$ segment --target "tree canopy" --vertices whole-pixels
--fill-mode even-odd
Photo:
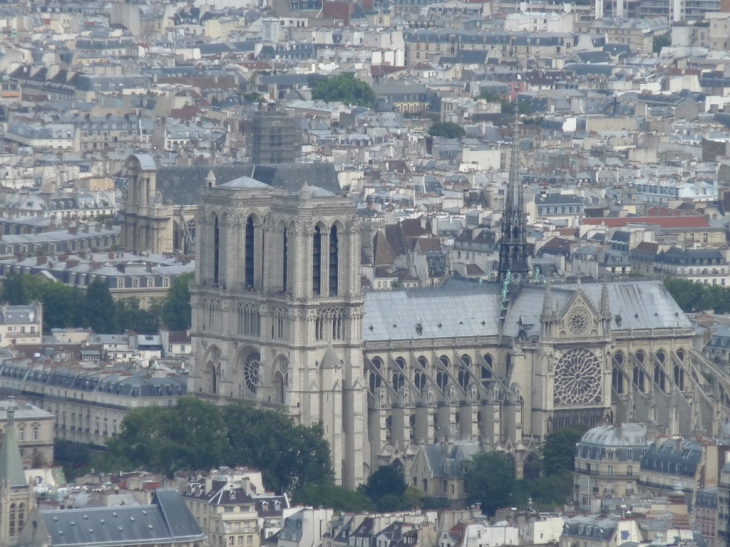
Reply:
[[[191,325],[191,319],[192,313],[189,288],[189,284],[194,278],[194,273],[187,273],[177,277],[173,282],[161,307],[160,321],[170,330],[187,330]]]
[[[35,276],[10,273],[4,280],[0,300],[13,305],[26,305],[37,300],[43,304],[43,324],[45,333],[54,328],[91,328],[98,333],[119,333],[128,330],[145,334],[156,333],[161,325],[170,330],[185,330],[191,326],[191,313],[189,283],[194,274],[190,273],[181,275],[174,280],[165,298],[152,301],[147,309],[142,309],[138,298],[132,297],[114,301],[109,290],[102,280],[97,279],[88,286],[86,292],[77,287]]]
[[[653,52],[658,54],[661,53],[662,48],[666,47],[671,46],[671,38],[669,34],[665,33],[666,34],[658,35],[654,36],[653,41]]]
[[[457,138],[462,138],[465,134],[465,130],[458,124],[451,122],[437,122],[432,125],[429,130],[429,135],[434,137]]]
[[[247,465],[261,470],[266,486],[278,492],[295,490],[307,484],[331,486],[333,478],[329,447],[320,424],[308,427],[295,424],[291,418],[280,412],[259,409],[245,404],[230,405],[222,408],[196,398],[188,396],[180,399],[175,407],[148,407],[131,411],[122,421],[120,435],[109,440],[105,467],[117,470],[121,468],[142,468],[172,476],[176,471],[212,468],[222,465]],[[316,491],[308,494],[318,495]]]
[[[355,512],[374,511],[374,506],[370,499],[359,491],[352,491],[332,483],[318,484],[306,484],[294,492],[292,500],[294,504],[299,504],[316,507],[321,506],[332,508],[338,511],[351,512]]]
[[[86,291],[84,306],[84,326],[93,328],[94,332],[105,333],[113,333],[117,332],[117,321],[115,305],[114,301],[107,285],[101,279],[96,279],[89,284]]]
[[[496,510],[510,504],[511,496],[516,484],[516,479],[514,462],[505,454],[501,452],[486,452],[477,454],[467,464],[465,481],[469,496],[469,503],[480,503],[483,512],[490,515],[494,514]]]
[[[588,429],[582,425],[558,430],[547,435],[544,444],[541,448],[542,459],[541,461],[543,474],[547,476],[556,475],[566,472],[571,473],[574,468],[574,460],[576,453],[576,445]]]
[[[310,78],[310,86],[312,89],[312,98],[315,100],[321,100],[327,102],[342,102],[346,104],[367,107],[371,106],[375,103],[376,97],[374,91],[367,83],[355,78],[354,74],[346,73],[326,79],[320,78]]]
[[[730,287],[724,287],[720,285],[706,285],[679,278],[668,277],[664,281],[665,286],[682,310],[689,313],[709,310],[713,310],[718,314],[725,314],[730,312]]]

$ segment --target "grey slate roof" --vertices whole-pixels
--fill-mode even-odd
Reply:
[[[499,334],[500,296],[501,287],[496,284],[453,283],[445,287],[399,291],[366,293],[362,331],[364,341],[404,340],[423,338],[448,338],[470,336],[487,336]],[[608,283],[610,308],[613,316],[612,326],[614,330],[673,328],[691,328],[692,324],[668,292],[660,280]],[[544,286],[526,286],[511,303],[506,317],[503,332],[506,336],[517,336],[519,332],[518,322],[533,326],[528,329],[527,335],[537,335],[540,331],[540,322],[544,301]],[[578,285],[565,284],[552,286],[552,302],[559,315],[563,313],[575,294]],[[580,289],[596,310],[600,308],[601,283],[581,284]],[[621,315],[621,326],[616,323],[616,315]],[[415,328],[419,322],[422,328],[420,335]]]
[[[173,489],[160,489],[155,492],[152,505],[147,505],[105,508],[87,508],[45,511],[40,511],[40,516],[50,536],[52,546],[103,546],[150,545],[202,541],[206,536],[197,523],[177,491]]]
[[[496,283],[492,292],[455,291],[434,289],[390,292],[368,292],[365,302],[363,323],[363,338],[365,342],[380,340],[404,340],[416,338],[446,338],[460,336],[480,336],[497,335],[499,328],[500,297]],[[418,334],[416,327],[417,322],[422,325],[422,333]]]
[[[160,167],[157,173],[157,187],[165,201],[169,200],[176,205],[195,205],[199,203],[198,195],[199,189],[205,185],[205,180],[210,170],[214,173],[219,186],[242,177],[249,177],[272,187],[285,189],[292,192],[298,191],[305,182],[309,184],[337,194],[341,192],[337,175],[333,163],[307,163],[268,165],[241,164],[215,166],[173,167]]]

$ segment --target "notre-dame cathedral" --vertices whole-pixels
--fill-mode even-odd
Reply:
[[[284,408],[306,425],[321,421],[330,444],[337,480],[352,488],[379,465],[399,460],[406,471],[420,442],[431,444],[446,436],[479,441],[483,449],[504,449],[514,454],[518,464],[527,462],[548,432],[578,423],[594,426],[603,420],[650,421],[672,433],[713,432],[724,420],[719,383],[713,393],[703,375],[712,367],[696,349],[694,327],[659,281],[569,284],[531,284],[508,270],[501,284],[447,283],[444,287],[403,291],[362,293],[360,282],[360,235],[353,201],[305,184],[298,193],[287,192],[246,177],[202,189],[197,216],[197,272],[192,304],[195,358],[190,390],[220,403],[249,399],[269,408]]]
[[[536,451],[549,432],[580,423],[590,426],[611,420],[648,422],[669,434],[715,434],[727,415],[725,391],[730,389],[726,375],[702,356],[693,325],[659,281],[635,281],[576,283],[539,282],[529,277],[525,232],[526,224],[516,167],[512,167],[503,221],[498,283],[480,284],[450,280],[436,288],[364,293],[360,287],[361,234],[353,200],[310,184],[274,186],[246,176],[221,181],[211,174],[203,181],[195,221],[196,280],[192,291],[194,358],[189,391],[221,404],[242,400],[285,410],[303,424],[321,423],[330,445],[336,480],[351,489],[381,464],[400,463],[408,479],[418,448],[447,438],[477,444],[481,450],[503,450],[514,456],[519,473],[537,458]]]

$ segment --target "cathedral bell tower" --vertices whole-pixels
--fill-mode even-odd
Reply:
[[[524,204],[524,200],[519,170],[520,142],[518,128],[519,122],[517,105],[515,105],[515,117],[513,127],[513,135],[510,172],[505,198],[505,204],[501,222],[502,239],[500,245],[498,273],[498,278],[500,282],[505,280],[509,273],[512,283],[518,283],[527,282],[529,273],[528,256],[526,237],[527,223]]]
[[[289,193],[245,176],[235,180],[201,189],[201,202],[196,217],[200,245],[196,245],[196,285],[191,291],[194,368],[190,378],[190,389],[196,395],[221,404],[244,400],[269,408],[282,408],[302,425],[321,424],[330,447],[336,481],[352,489],[363,480],[364,448],[367,444],[364,420],[367,409],[366,392],[362,381],[363,365],[361,322],[363,302],[360,285],[359,227],[353,201],[305,183],[298,192]]]

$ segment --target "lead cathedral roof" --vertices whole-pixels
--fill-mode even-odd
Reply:
[[[450,287],[367,293],[364,306],[363,337],[364,342],[482,336],[496,336],[500,331],[501,286],[497,284],[458,283]],[[609,282],[608,291],[613,330],[676,328],[691,328],[692,324],[660,281]],[[527,335],[540,335],[540,319],[544,303],[544,287],[527,285],[509,305],[504,325],[503,335],[518,336],[520,320],[527,331]],[[579,285],[574,284],[558,284],[552,286],[552,304],[559,317],[564,313]],[[602,283],[583,283],[579,288],[596,310],[600,309]]]
[[[305,163],[270,165],[257,165],[241,163],[215,166],[171,167],[158,167],[157,172],[157,189],[162,195],[164,202],[176,205],[197,205],[199,201],[198,193],[210,171],[214,173],[218,186],[243,177],[249,177],[270,186],[294,192],[299,191],[304,183],[339,195],[341,191],[334,165],[330,163]]]

